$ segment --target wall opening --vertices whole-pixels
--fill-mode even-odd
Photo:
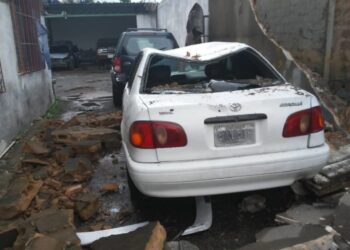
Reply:
[[[186,46],[196,44],[202,43],[202,37],[204,34],[204,16],[202,7],[198,4],[195,4],[191,10],[189,14],[187,23],[186,28],[187,32],[186,43],[185,41]]]

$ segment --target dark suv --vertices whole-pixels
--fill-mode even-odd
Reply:
[[[114,57],[112,61],[112,65],[111,74],[113,90],[113,101],[116,106],[121,106],[122,102],[122,97],[124,89],[130,73],[134,65],[135,59],[142,49],[147,48],[153,48],[161,50],[168,50],[180,47],[171,33],[166,30],[162,29],[128,29],[127,31],[122,33],[119,39]]]

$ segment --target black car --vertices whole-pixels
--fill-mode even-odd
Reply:
[[[143,48],[153,48],[161,50],[167,50],[174,49],[179,47],[174,37],[171,33],[164,29],[128,29],[127,31],[122,33],[119,39],[115,53],[112,62],[111,76],[112,80],[113,92],[113,101],[116,106],[121,106],[122,102],[122,97],[125,86],[133,67],[136,58]]]
[[[62,68],[72,69],[79,66],[80,60],[80,56],[79,49],[72,42],[68,41],[59,41],[61,42],[56,42],[50,45],[50,55],[52,63],[52,67],[55,68]]]

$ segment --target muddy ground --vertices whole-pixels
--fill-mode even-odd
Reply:
[[[255,234],[264,228],[278,225],[275,221],[276,214],[283,212],[294,205],[305,202],[310,204],[317,201],[316,196],[296,196],[290,187],[287,187],[258,191],[216,196],[212,196],[213,216],[213,225],[208,231],[184,237],[178,236],[194,221],[195,211],[195,203],[193,198],[169,199],[160,199],[145,197],[135,197],[130,195],[124,153],[118,148],[109,152],[103,152],[100,158],[94,165],[94,172],[91,179],[88,183],[88,190],[99,195],[100,206],[98,211],[94,217],[86,221],[76,219],[75,224],[78,232],[92,231],[92,226],[102,225],[106,228],[123,226],[146,221],[161,221],[168,233],[167,240],[186,240],[196,245],[201,249],[236,249],[251,243],[255,242]],[[111,91],[111,79],[108,71],[95,68],[87,68],[70,71],[60,71],[52,73],[55,80],[55,91],[58,101],[55,107],[49,111],[48,117],[67,121],[76,115],[83,114],[115,112],[121,111],[113,106]],[[243,199],[253,195],[260,195],[266,199],[266,203],[260,211],[251,213],[244,210],[240,205]],[[119,187],[118,192],[101,192],[101,187],[107,183],[116,183]],[[33,126],[21,140],[28,140],[39,128]],[[19,149],[15,147],[10,154],[14,156],[21,153]]]

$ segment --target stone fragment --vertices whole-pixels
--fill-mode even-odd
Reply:
[[[187,241],[182,240],[180,241],[176,241],[166,242],[164,248],[164,250],[200,250],[197,246]]]
[[[36,155],[41,155],[45,156],[49,154],[50,152],[50,150],[40,141],[36,139],[31,141],[25,142],[22,148],[22,152]]]
[[[43,183],[42,181],[34,181],[30,180],[26,177],[19,177],[14,180],[11,184],[9,188],[7,193],[0,199],[0,219],[11,219],[25,211],[27,209],[34,198],[39,191]]]
[[[60,209],[62,210],[54,209],[50,209],[42,211],[40,213],[36,214],[33,215],[30,219],[35,225],[39,233],[47,234],[50,233],[56,232],[62,229],[67,229],[65,228],[73,227],[74,229],[74,215],[73,210],[66,210]]]
[[[92,154],[100,152],[102,149],[102,145],[100,141],[94,140],[89,140],[87,141],[80,141],[72,143],[71,146],[75,153],[79,154],[84,153],[82,154],[86,153],[88,154],[90,153]]]
[[[25,250],[61,250],[65,248],[65,244],[62,242],[58,240],[44,235],[38,234],[36,234],[27,244]]]
[[[288,225],[276,227],[268,228],[264,229],[256,234],[256,238],[257,242],[271,242],[280,240],[284,240],[296,238],[302,238],[301,242],[302,241],[307,241],[321,237],[328,234],[328,232],[322,226],[309,224],[308,225],[302,224],[291,224],[293,225]]]
[[[94,242],[90,246],[92,250],[98,250],[113,249],[118,245],[118,249],[139,250],[162,250],[164,247],[164,241],[166,237],[165,229],[158,223],[154,222],[143,227],[129,233],[102,238]]]
[[[115,183],[105,183],[102,187],[101,191],[113,192],[117,192],[119,189],[119,185]]]
[[[310,194],[310,193],[304,186],[302,182],[298,181],[294,182],[291,186],[291,188],[295,195],[302,196],[306,196]]]
[[[84,158],[75,158],[68,160],[64,165],[64,169],[65,173],[64,176],[64,182],[72,183],[85,181],[91,178],[93,171],[91,163],[88,159]]]
[[[298,223],[307,224],[314,224],[329,225],[331,221],[332,216],[334,212],[334,208],[322,207],[316,207],[309,205],[305,204],[301,204],[301,205],[293,207],[287,210],[286,212],[279,214],[276,215],[276,221],[278,222],[290,224]]]
[[[250,195],[252,196],[245,197],[241,203],[240,206],[241,210],[246,212],[255,213],[260,211],[264,209],[265,208],[266,198],[260,195]]]
[[[74,198],[75,204],[75,209],[79,216],[82,220],[88,220],[94,216],[98,210],[99,206],[99,200],[97,195],[90,193],[80,193]]]
[[[350,212],[350,193],[346,193],[339,201],[339,205],[336,209],[334,215],[334,229],[339,233],[340,233],[343,238],[348,242],[350,242],[350,218],[349,220]]]
[[[119,133],[117,130],[106,128],[101,127],[97,128],[83,127],[70,127],[72,128],[64,129],[59,129],[52,132],[52,135],[54,142],[59,143],[70,145],[78,141],[96,140],[100,141],[111,140],[119,140]]]

